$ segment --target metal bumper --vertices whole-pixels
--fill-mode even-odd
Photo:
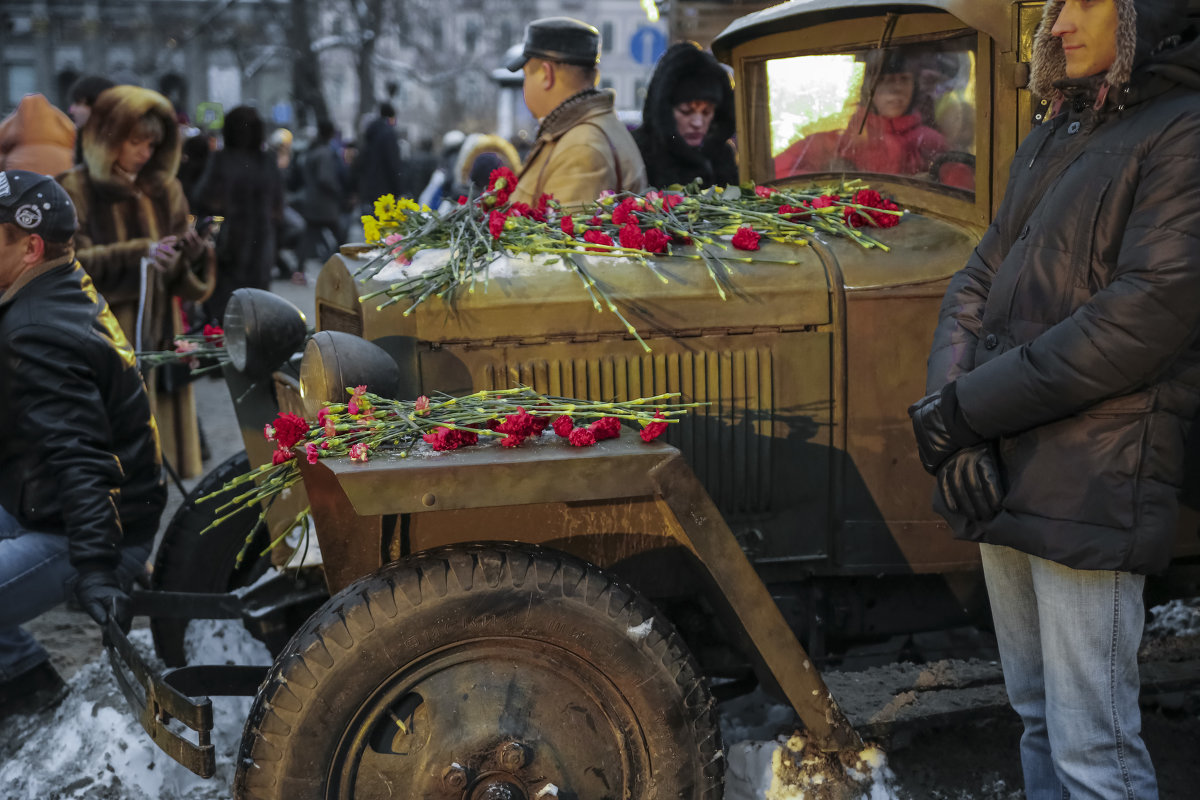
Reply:
[[[215,775],[215,753],[210,737],[213,726],[212,704],[209,696],[254,696],[270,667],[216,665],[188,666],[159,672],[140,655],[117,624],[110,619],[104,627],[104,642],[117,683],[144,730],[166,754],[198,775],[207,778]],[[234,594],[210,594],[145,591],[135,591],[132,596],[134,615],[152,615],[158,618],[194,619],[241,619],[246,612],[242,599]],[[195,734],[194,740],[184,734],[188,730]]]

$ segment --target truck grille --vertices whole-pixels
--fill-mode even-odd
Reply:
[[[357,307],[354,311],[348,311],[326,303],[319,303],[318,310],[319,330],[328,330],[344,332],[361,337],[363,333],[363,322],[361,313]]]
[[[486,365],[483,385],[494,390],[524,385],[546,394],[577,397],[590,400],[627,399],[679,391],[682,402],[707,402],[667,430],[666,440],[679,447],[715,502],[726,516],[769,512],[772,483],[771,459],[774,425],[772,352],[768,347],[649,354],[633,358],[619,356],[596,359],[528,360],[506,366]]]

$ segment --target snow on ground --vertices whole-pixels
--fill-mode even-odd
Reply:
[[[159,751],[135,720],[114,681],[106,655],[102,655],[76,672],[69,682],[71,691],[57,709],[35,717],[17,717],[0,734],[0,794],[7,800],[225,800],[229,795],[242,728],[250,707],[251,698],[213,698],[217,776],[207,780],[199,778]],[[834,773],[856,779],[861,800],[911,800],[911,794],[900,791],[884,752],[868,745],[848,767],[807,752],[803,738],[792,734],[798,727],[794,713],[759,690],[721,705],[721,725],[727,762],[725,800],[801,800],[815,796]],[[226,621],[194,621],[189,627],[187,642],[190,663],[267,664],[270,654],[237,623]],[[1152,609],[1148,638],[1200,633],[1200,598],[1173,602]],[[938,800],[1006,800],[1023,796],[1019,789],[981,772],[977,789],[952,794],[932,793]],[[153,648],[148,629],[133,631],[130,639],[143,654],[152,657]]]
[[[157,749],[133,715],[114,680],[107,656],[101,655],[69,679],[70,693],[50,715],[17,718],[8,723],[18,729],[4,738],[18,745],[14,752],[0,752],[4,762],[0,770],[0,794],[13,800],[220,800],[228,798],[243,724],[250,710],[251,697],[213,697],[214,725],[212,740],[216,750],[218,775],[209,781],[198,777]],[[263,645],[251,637],[241,625],[223,621],[193,621],[189,626],[186,645],[193,663],[226,664],[268,664],[271,658]],[[133,630],[130,641],[147,657],[154,652],[148,629]]]

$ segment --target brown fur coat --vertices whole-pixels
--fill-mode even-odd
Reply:
[[[192,264],[179,263],[173,271],[163,274],[150,266],[143,272],[141,265],[152,244],[168,235],[184,236],[189,226],[187,201],[176,175],[180,157],[180,138],[172,104],[156,92],[132,86],[116,86],[102,93],[81,133],[83,164],[57,177],[74,201],[80,225],[75,240],[77,257],[107,301],[130,341],[142,351],[172,349],[175,336],[184,330],[175,298],[201,301],[212,292],[216,262],[211,246]],[[153,374],[146,379],[159,426],[165,456],[185,478],[200,474],[201,466],[195,408],[190,385],[172,393],[158,392]],[[125,182],[112,170],[121,146],[141,117],[147,113],[161,117],[165,135],[150,161],[141,169],[133,185]]]

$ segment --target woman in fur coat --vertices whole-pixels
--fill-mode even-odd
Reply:
[[[81,133],[83,163],[57,177],[76,206],[80,226],[75,238],[76,256],[110,306],[128,340],[139,351],[172,349],[174,338],[185,330],[178,298],[202,302],[212,292],[216,263],[212,245],[191,227],[187,202],[177,176],[181,144],[172,103],[157,92],[124,84],[108,89],[99,96]],[[164,456],[184,478],[198,476],[202,470],[197,417],[190,384],[172,386],[153,373],[147,375],[147,388],[159,430]]]
[[[736,155],[731,139],[735,130],[733,87],[728,74],[714,57],[692,42],[682,42],[671,46],[657,64],[647,91],[642,124],[633,134],[645,164],[649,183],[658,188],[689,183],[698,178],[703,186],[736,184],[739,180]]]

